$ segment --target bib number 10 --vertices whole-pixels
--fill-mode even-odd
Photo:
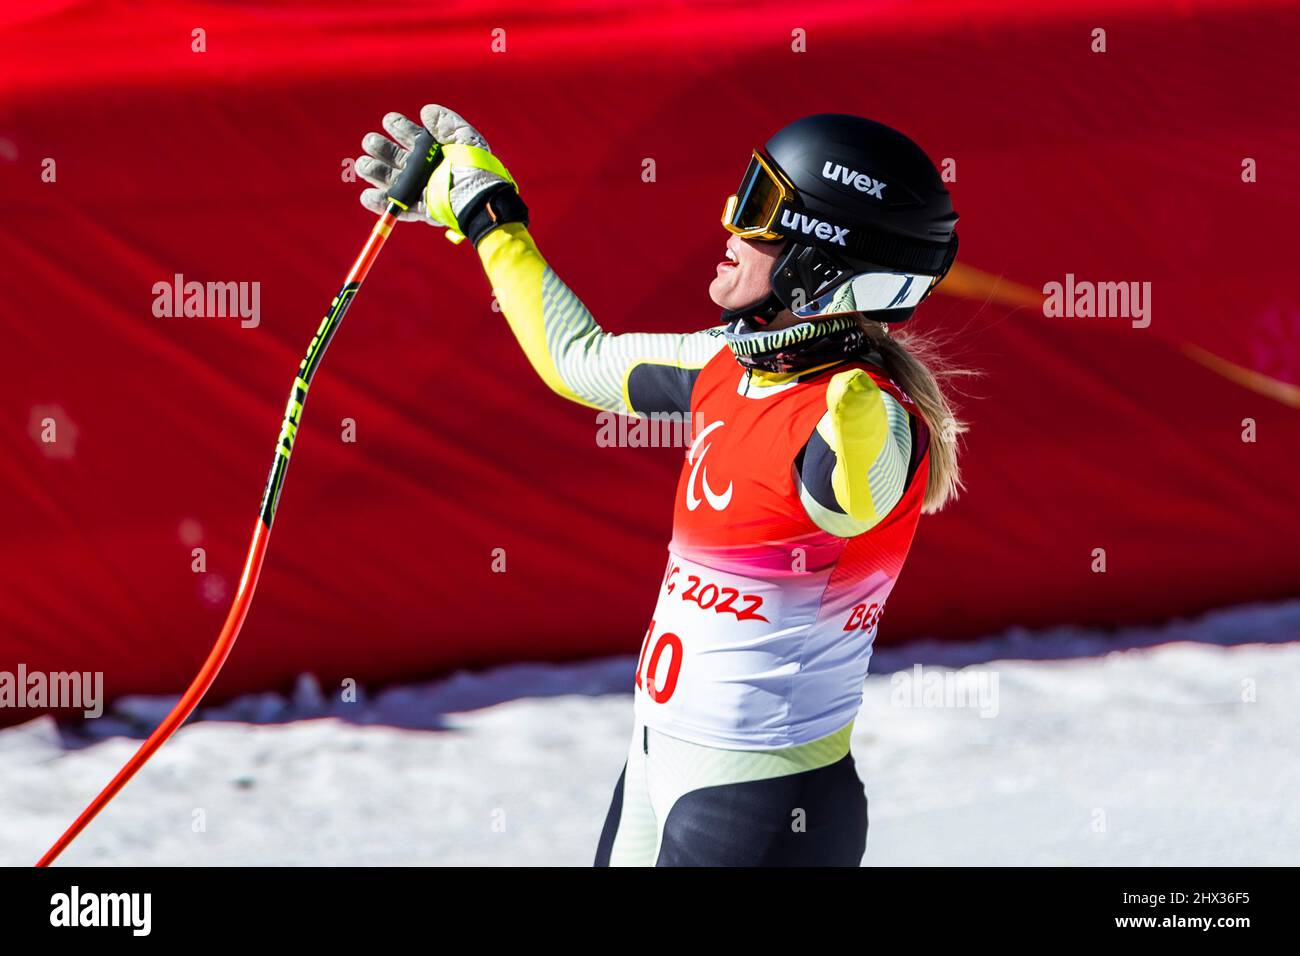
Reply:
[[[683,654],[682,641],[675,633],[663,632],[653,642],[655,621],[651,619],[641,650],[635,680],[636,687],[644,691],[653,703],[666,703],[674,693],[679,677]],[[661,683],[655,681],[665,653],[671,655]]]

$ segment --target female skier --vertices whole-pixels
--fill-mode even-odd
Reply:
[[[956,440],[964,428],[953,414],[915,338],[890,334],[945,276],[956,254],[955,214],[940,175],[922,150],[903,134],[870,120],[838,113],[809,116],[786,126],[755,152],[722,218],[730,237],[708,294],[722,310],[722,325],[684,334],[608,334],[545,261],[527,230],[528,213],[513,180],[478,131],[449,109],[430,104],[419,117],[445,151],[420,203],[404,215],[443,227],[454,242],[471,239],[513,333],[545,384],[572,402],[629,415],[679,413],[698,425],[680,475],[667,566],[635,674],[634,733],[596,852],[596,865],[859,865],[865,850],[868,805],[850,753],[850,737],[880,616],[909,549],[918,516],[941,508],[960,490]],[[362,192],[363,206],[382,213],[385,195],[422,127],[392,112],[382,122],[390,137],[368,133],[356,171],[374,187]]]

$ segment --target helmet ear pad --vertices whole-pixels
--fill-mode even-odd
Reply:
[[[792,312],[796,312],[854,275],[869,268],[821,247],[809,244],[790,242],[788,247],[774,264],[771,281],[773,292]]]
[[[800,310],[845,282],[860,274],[877,271],[893,271],[889,267],[851,258],[818,245],[790,241],[774,262],[771,275],[771,292],[761,300],[746,307],[721,312],[723,321],[729,325],[740,319],[753,330],[762,330],[782,312],[788,309],[797,316]],[[891,323],[900,323],[910,318],[915,311],[914,307],[867,313],[874,319]],[[937,281],[925,293],[921,301],[929,295]],[[803,320],[811,320],[817,316],[808,315]]]
[[[798,317],[800,310],[856,276],[866,273],[900,271],[895,267],[857,259],[819,245],[791,241],[774,263],[771,279],[772,295]],[[928,297],[947,275],[956,256],[958,243],[955,231],[952,236],[946,260],[915,305],[905,309],[883,310],[869,313],[873,318],[892,323],[900,323],[911,317],[917,305]],[[803,318],[815,318],[813,314]]]

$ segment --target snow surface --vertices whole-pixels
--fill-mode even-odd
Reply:
[[[1017,632],[966,644],[922,642],[877,651],[853,738],[853,750],[871,802],[866,865],[972,864],[1203,865],[1300,864],[1300,602],[1224,611],[1150,630]],[[291,699],[264,693],[208,709],[173,738],[60,859],[63,864],[162,865],[344,864],[588,865],[629,743],[632,657],[566,665],[519,665],[387,689],[356,703],[342,703],[304,677]],[[120,766],[172,703],[167,698],[121,700],[104,718],[60,728],[48,717],[0,731],[0,865],[30,865]],[[991,707],[903,706],[902,694],[946,676],[997,683]],[[917,662],[926,680],[913,684]]]

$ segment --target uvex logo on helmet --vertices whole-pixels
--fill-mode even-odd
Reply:
[[[834,182],[850,185],[859,191],[883,201],[883,196],[882,192],[886,185],[883,181],[878,180],[837,163],[827,161],[824,165],[821,173],[822,177]]]
[[[848,228],[837,226],[807,215],[787,208],[782,210],[781,217],[781,223],[786,229],[799,231],[806,235],[814,235],[820,239],[844,246],[846,245],[845,239],[849,232]]]

